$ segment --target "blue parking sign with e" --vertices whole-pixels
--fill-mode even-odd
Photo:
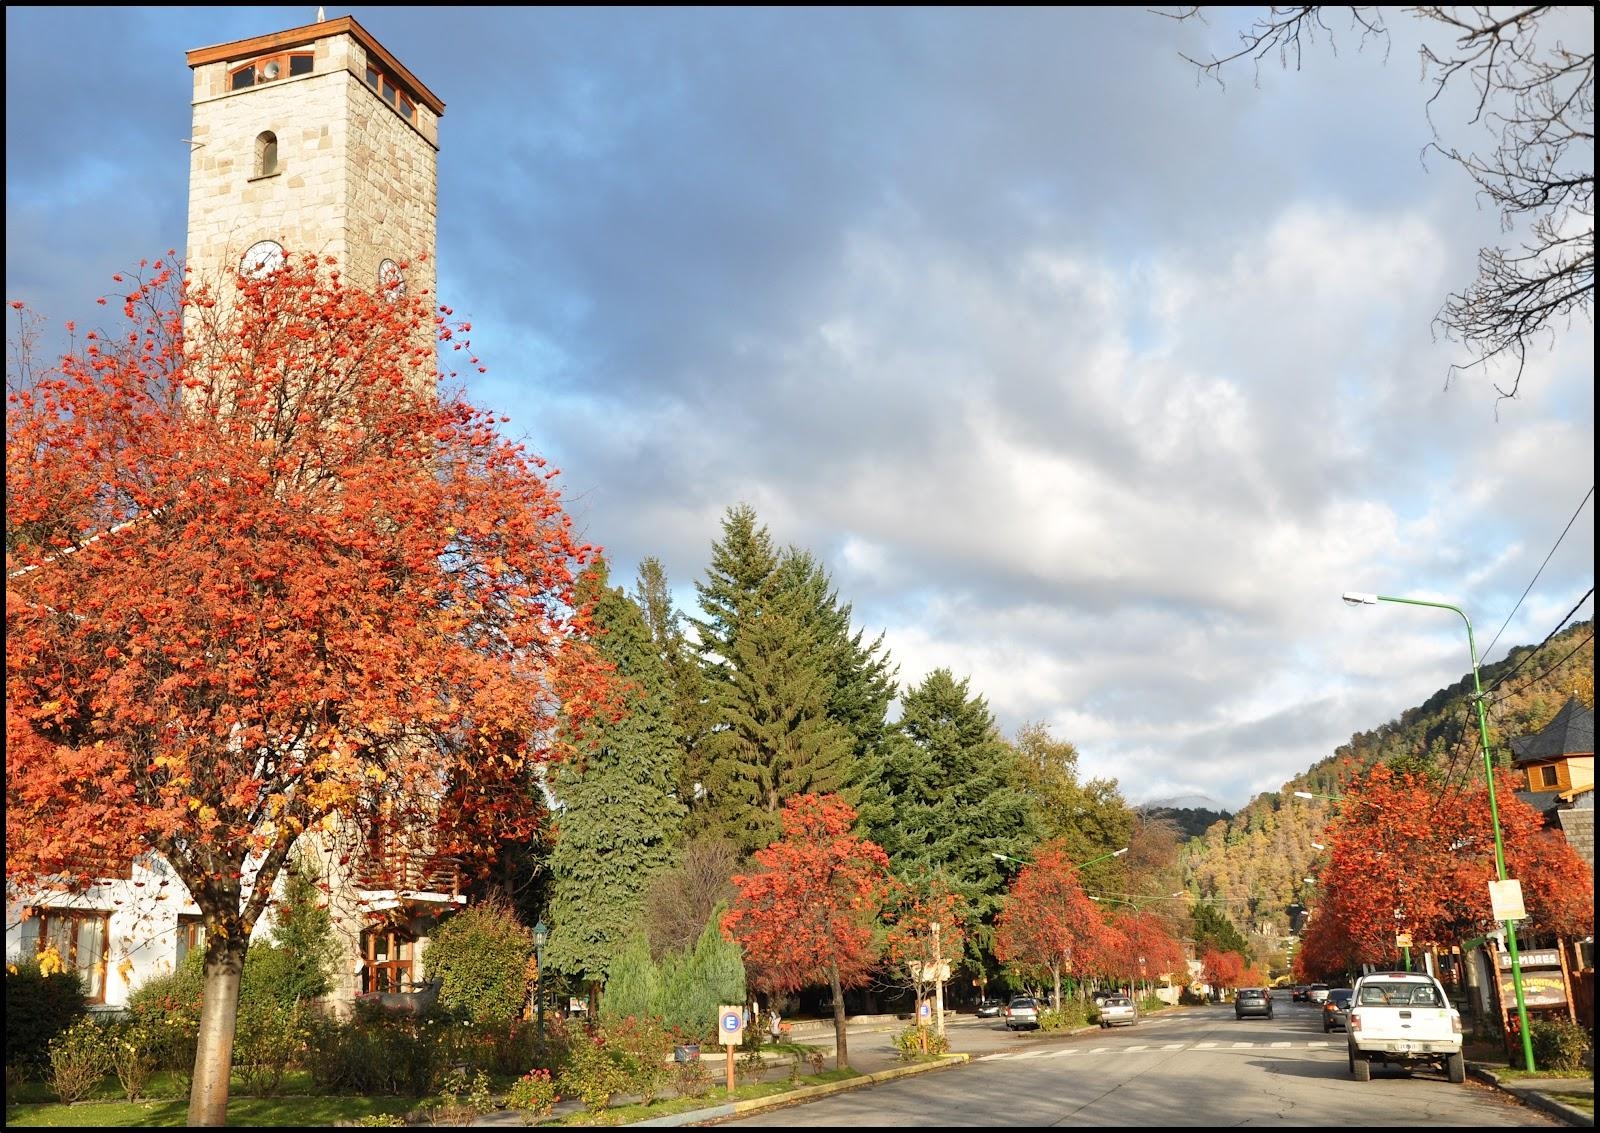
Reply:
[[[741,1029],[742,1023],[742,1016],[736,1012],[728,1012],[723,1015],[722,1020],[723,1029],[728,1032],[736,1032]]]

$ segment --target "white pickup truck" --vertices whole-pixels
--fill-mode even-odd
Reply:
[[[1430,975],[1420,972],[1377,972],[1361,977],[1355,984],[1347,1015],[1347,1037],[1351,1075],[1358,1081],[1369,1081],[1373,1062],[1405,1066],[1438,1065],[1453,1084],[1465,1081],[1462,1026],[1459,1014],[1449,1003],[1441,984]]]

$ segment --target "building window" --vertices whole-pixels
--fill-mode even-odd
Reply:
[[[313,73],[313,54],[306,52],[296,53],[283,53],[253,60],[232,70],[229,75],[229,89],[237,91],[288,76],[298,76]]]
[[[362,993],[401,992],[411,990],[413,970],[413,942],[409,934],[395,929],[369,929],[362,934],[362,946],[365,963],[362,980]]]
[[[256,145],[255,177],[263,177],[276,174],[278,170],[278,141],[274,132],[266,131],[257,136]]]
[[[203,919],[200,915],[180,914],[178,918],[176,959],[175,968],[182,966],[190,951],[203,950],[205,940]]]
[[[41,954],[53,947],[66,969],[79,972],[89,1002],[104,1003],[109,913],[71,909],[41,908],[22,925],[22,940],[25,950],[30,942],[36,952]]]
[[[1538,770],[1542,787],[1547,788],[1556,788],[1559,784],[1558,769],[1554,764],[1541,766]]]
[[[415,122],[415,101],[388,75],[378,69],[369,61],[365,69],[366,82],[379,96],[410,122]]]

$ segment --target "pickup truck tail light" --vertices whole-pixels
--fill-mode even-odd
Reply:
[[[1352,1034],[1361,1031],[1361,1019],[1360,1015],[1354,1012],[1347,1013],[1347,1028]]]
[[[1453,1032],[1459,1035],[1463,1033],[1462,1021],[1459,1013],[1452,1012],[1451,1016],[1452,1028]]]

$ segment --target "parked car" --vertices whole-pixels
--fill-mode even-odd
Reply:
[[[1330,989],[1327,999],[1322,1005],[1322,1027],[1325,1034],[1336,1029],[1347,1032],[1347,1013],[1353,993],[1352,989]]]
[[[1327,999],[1329,990],[1329,985],[1322,983],[1315,983],[1310,986],[1308,993],[1309,999],[1312,1002],[1320,1005]]]
[[[1019,997],[1012,998],[1004,1013],[1005,1025],[1008,1030],[1026,1027],[1036,1029],[1040,1026],[1038,1001],[1031,997]]]
[[[1139,1020],[1136,1006],[1130,997],[1118,995],[1112,995],[1105,998],[1099,1006],[1099,1020],[1101,1028],[1108,1028],[1115,1025],[1133,1025]]]
[[[1263,987],[1237,989],[1234,1002],[1236,1013],[1236,1019],[1243,1019],[1249,1016],[1273,1019],[1272,1001]]]
[[[1001,1001],[990,999],[981,999],[978,1004],[976,1010],[976,1016],[980,1018],[995,1018],[1001,1015],[1005,1006]]]

